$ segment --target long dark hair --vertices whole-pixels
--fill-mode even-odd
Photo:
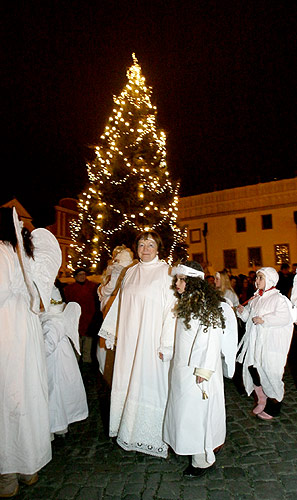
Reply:
[[[175,291],[175,296],[179,299],[176,305],[175,311],[178,318],[183,318],[186,328],[190,330],[190,324],[191,318],[199,319],[205,332],[210,327],[214,327],[225,328],[225,321],[220,303],[224,301],[219,292],[205,280],[199,277],[192,277],[186,276],[185,279],[186,284],[184,293],[181,296],[175,289],[177,278],[175,275],[172,287]],[[194,261],[181,262],[183,265],[203,272],[202,266],[198,263]]]
[[[9,207],[0,207],[0,240],[6,244],[10,244],[13,248],[16,252],[17,242],[17,238],[14,225],[13,218],[13,209]],[[26,253],[28,257],[33,257],[33,246],[31,234],[29,230],[25,227],[22,229],[23,245]]]

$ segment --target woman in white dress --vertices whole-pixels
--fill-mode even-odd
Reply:
[[[163,245],[158,234],[152,231],[140,234],[136,241],[137,252],[140,262],[128,269],[122,282],[119,301],[114,303],[103,323],[99,334],[109,339],[107,344],[110,348],[116,336],[117,342],[111,396],[109,436],[117,436],[117,442],[123,448],[165,458],[169,449],[162,438],[162,430],[165,407],[168,395],[168,381],[169,361],[166,361],[168,354],[171,358],[173,350],[175,322],[173,311],[175,301],[169,274],[169,266],[163,261],[159,260],[158,253]]]
[[[232,287],[229,277],[226,271],[222,271],[220,272],[216,272],[215,277],[215,284],[216,286],[220,291],[225,300],[234,308],[236,308],[239,304],[239,299],[236,293]]]
[[[174,280],[178,302],[176,306],[177,324],[175,346],[168,403],[166,410],[164,425],[164,439],[178,455],[189,455],[191,459],[190,464],[184,471],[184,477],[199,477],[208,471],[215,463],[215,452],[224,444],[226,432],[223,373],[230,379],[234,374],[237,345],[237,321],[233,310],[227,303],[223,302],[218,292],[204,278],[204,274],[200,264],[192,261],[187,262],[172,269],[172,274],[176,276]]]
[[[0,497],[12,497],[18,493],[19,486],[18,481],[31,485],[38,480],[37,472],[51,460],[51,449],[48,408],[48,390],[44,344],[39,315],[41,302],[46,311],[49,304],[51,289],[61,263],[61,252],[56,238],[46,229],[36,229],[31,234],[27,231],[22,235],[21,228],[16,212],[9,208],[0,208],[0,322],[1,326],[0,337]]]

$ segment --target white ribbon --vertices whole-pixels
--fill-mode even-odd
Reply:
[[[197,270],[185,265],[179,264],[179,265],[173,268],[172,267],[171,275],[173,276],[179,274],[179,275],[183,275],[191,277],[199,277],[203,279],[204,279],[205,273],[201,271]]]

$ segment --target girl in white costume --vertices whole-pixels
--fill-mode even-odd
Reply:
[[[19,486],[18,481],[33,484],[38,479],[37,472],[51,460],[51,450],[48,409],[48,391],[45,352],[39,315],[41,303],[46,311],[49,305],[51,290],[61,262],[61,250],[55,237],[45,229],[35,229],[31,234],[22,232],[16,209],[0,208],[0,322],[1,326],[0,337],[0,497],[11,497],[17,494]]]
[[[240,353],[237,360],[243,364],[243,381],[247,394],[250,395],[254,390],[256,394],[257,404],[253,411],[256,416],[263,420],[270,420],[279,415],[281,403],[284,396],[284,384],[282,380],[293,331],[293,308],[288,298],[281,294],[275,287],[278,281],[278,273],[273,267],[263,267],[257,271],[256,282],[257,290],[246,306],[238,305],[237,314],[246,324],[246,332],[239,345]]]
[[[237,347],[237,321],[231,306],[224,302],[218,291],[206,281],[200,264],[189,261],[172,269],[172,273],[175,277],[174,283],[179,299],[176,307],[177,323],[175,346],[169,395],[164,424],[164,439],[178,455],[191,455],[191,463],[183,473],[188,477],[199,477],[209,470],[215,461],[215,451],[224,444],[226,432],[223,373],[231,379],[234,372]]]
[[[74,348],[80,356],[78,325],[81,312],[81,308],[79,304],[75,302],[70,302],[66,305],[63,301],[58,288],[54,286],[51,295],[51,302],[48,311],[41,314],[40,317],[44,338],[46,354],[49,392],[49,406],[50,430],[53,438],[55,434],[65,434],[68,430],[68,425],[74,422],[83,420],[88,417],[88,410],[86,394]]]
[[[169,274],[169,266],[158,258],[162,243],[158,234],[153,231],[140,234],[135,242],[140,262],[128,269],[122,282],[119,300],[114,302],[103,323],[99,335],[108,339],[107,346],[111,348],[116,336],[117,342],[111,396],[109,436],[117,436],[117,443],[126,450],[133,450],[160,457],[167,457],[168,448],[162,437],[163,418],[168,395],[168,377],[169,365],[165,355],[173,352],[175,320],[172,310],[175,302]],[[160,360],[159,353],[164,354],[164,361]]]

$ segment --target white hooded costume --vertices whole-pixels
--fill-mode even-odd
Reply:
[[[238,338],[236,317],[232,308],[229,304],[221,302],[220,306],[222,307],[226,325],[224,330],[218,327],[208,327],[206,331],[204,326],[199,319],[192,318],[190,322],[190,329],[186,329],[183,318],[178,318],[175,339],[175,349],[172,367],[169,396],[164,421],[164,439],[178,455],[193,455],[198,461],[196,466],[207,468],[215,462],[214,450],[225,442],[226,432],[225,404],[223,374],[230,379],[234,373]],[[201,274],[205,274],[186,266],[179,266],[173,270],[173,274],[184,274],[195,271]],[[209,379],[199,384],[196,383],[196,374],[205,377],[207,372]],[[182,272],[178,271],[182,267]]]
[[[264,274],[266,281],[265,290],[262,295],[261,290],[257,290],[244,309],[242,313],[237,312],[238,317],[242,319],[246,324],[246,332],[239,345],[240,354],[238,356],[237,361],[243,364],[243,381],[247,394],[250,395],[254,389],[253,381],[250,373],[247,367],[252,366],[256,368],[260,378],[262,388],[266,396],[281,401],[284,395],[284,384],[282,379],[293,332],[293,308],[288,298],[281,294],[275,287],[278,281],[278,273],[273,267],[264,267],[256,271]],[[259,316],[264,320],[264,324],[254,324],[252,320],[255,316]]]
[[[32,239],[34,247],[34,260],[28,257],[24,251],[20,225],[17,214],[14,208],[14,221],[18,244],[16,253],[11,245],[0,241],[0,420],[0,474],[18,473],[25,474],[34,474],[51,460],[51,450],[48,407],[48,387],[44,344],[39,316],[41,299],[46,311],[49,306],[51,289],[61,263],[61,250],[55,237],[46,229],[37,229],[32,232]]]
[[[68,425],[74,422],[86,419],[88,416],[88,408],[86,394],[74,349],[80,354],[78,326],[81,310],[80,305],[75,302],[71,302],[66,305],[63,303],[61,295],[58,289],[54,285],[51,296],[51,303],[48,312],[41,314],[40,318],[42,325],[45,345],[48,377],[50,429],[51,433],[56,433],[67,432]],[[73,347],[70,342],[71,339]]]
[[[118,293],[122,280],[127,269],[133,263],[133,253],[129,248],[119,251],[111,264],[107,267],[106,272],[105,282],[98,287],[98,294],[100,302],[100,308],[105,318],[115,299]],[[99,370],[103,375],[105,371],[106,357],[107,356],[105,344],[105,339],[99,336],[99,341],[97,347],[97,353],[96,353],[99,365]]]

